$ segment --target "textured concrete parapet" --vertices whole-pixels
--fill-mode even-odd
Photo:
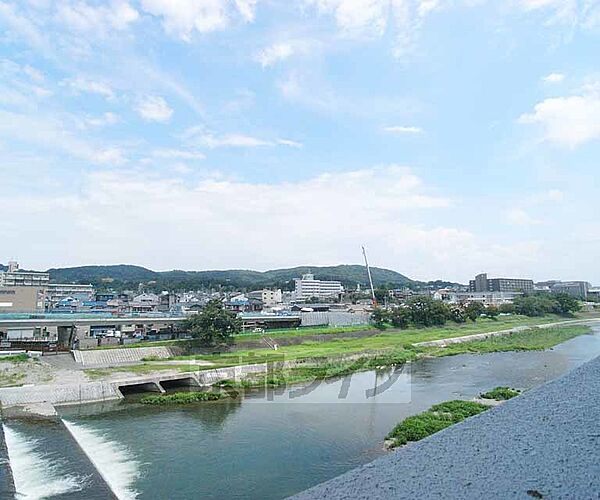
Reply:
[[[297,500],[322,499],[386,499],[409,498],[461,499],[482,498],[599,498],[600,480],[600,357],[558,379],[526,393],[484,413],[468,419],[416,443],[411,444],[373,462],[292,497]]]
[[[173,356],[171,348],[163,346],[155,347],[123,348],[88,350],[73,350],[75,361],[83,366],[90,367],[113,366],[123,364],[139,362],[147,358],[165,359]]]

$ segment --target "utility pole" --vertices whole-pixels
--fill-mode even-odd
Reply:
[[[372,300],[373,306],[376,307],[377,305],[377,300],[375,294],[372,278],[370,269],[367,257],[367,254],[364,246],[362,246],[362,250],[365,262],[368,277],[371,290]]]

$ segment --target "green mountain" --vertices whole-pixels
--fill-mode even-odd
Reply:
[[[317,279],[341,281],[346,287],[353,288],[359,283],[363,286],[368,286],[368,279],[364,265],[344,265],[324,267],[316,266],[305,266],[286,269],[279,269],[262,272],[247,270],[174,271],[158,272],[141,267],[129,265],[117,265],[113,266],[88,266],[48,269],[52,282],[81,283],[91,283],[98,287],[135,288],[140,283],[156,282],[150,285],[157,289],[193,289],[218,286],[241,289],[276,286],[291,289],[292,280],[306,273],[313,273]],[[392,270],[377,268],[371,268],[374,286],[406,286],[415,282],[405,276]]]

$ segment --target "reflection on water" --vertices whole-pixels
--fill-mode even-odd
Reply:
[[[307,488],[369,461],[381,454],[383,438],[400,419],[423,410],[435,403],[454,398],[469,398],[501,384],[526,389],[535,387],[600,354],[600,336],[597,330],[595,335],[577,337],[549,351],[467,355],[421,360],[399,370],[388,369],[355,374],[350,378],[330,380],[314,386],[302,386],[250,395],[242,400],[201,404],[176,408],[148,407],[133,403],[124,403],[107,412],[86,414],[74,410],[65,418],[82,428],[108,436],[134,453],[140,465],[140,475],[133,486],[141,499],[236,498],[281,498]]]

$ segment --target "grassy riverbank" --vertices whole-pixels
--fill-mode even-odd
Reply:
[[[221,367],[283,360],[295,360],[309,358],[333,358],[358,353],[400,355],[405,351],[429,352],[437,355],[438,348],[415,348],[414,343],[451,338],[481,333],[504,330],[516,327],[547,323],[556,321],[556,317],[549,317],[542,321],[526,318],[497,321],[482,319],[475,323],[467,325],[454,325],[445,327],[398,330],[386,330],[370,337],[358,338],[335,338],[323,341],[313,341],[309,340],[293,345],[280,345],[277,351],[267,348],[244,349],[229,353],[202,355],[179,356],[172,359],[183,360],[202,360],[212,363],[214,367]],[[521,350],[546,348],[588,331],[571,330],[566,332],[562,327],[559,334],[553,329],[541,330],[534,336],[520,336],[516,334],[505,337],[497,337],[479,344],[474,342],[468,345],[473,351],[465,351],[464,344],[456,344],[445,349],[443,353],[452,354],[467,352],[492,352],[496,350]],[[405,355],[410,360],[410,352]]]
[[[227,381],[223,386],[243,388],[261,387],[268,386],[273,387],[335,377],[346,376],[356,372],[369,370],[384,366],[396,365],[415,360],[424,356],[442,356],[473,353],[484,353],[510,351],[543,350],[554,346],[577,336],[589,333],[589,327],[581,326],[551,328],[546,330],[536,329],[520,332],[504,337],[496,337],[479,341],[456,344],[446,348],[421,348],[413,346],[393,347],[386,351],[372,352],[364,352],[365,355],[351,361],[330,359],[316,366],[303,366],[277,370],[240,381]],[[276,361],[273,357],[270,361]]]
[[[92,379],[102,379],[117,373],[127,372],[139,375],[168,370],[185,372],[240,365],[282,361],[317,359],[319,366],[302,367],[270,374],[271,380],[262,379],[244,382],[244,386],[261,385],[277,385],[345,375],[382,366],[401,364],[425,356],[441,356],[468,353],[480,353],[504,351],[538,350],[552,347],[569,339],[589,332],[589,328],[584,326],[565,326],[547,329],[533,329],[506,336],[452,345],[445,348],[435,347],[416,347],[413,343],[508,329],[529,324],[540,324],[558,321],[555,316],[539,319],[512,317],[497,321],[482,319],[475,323],[464,325],[453,325],[444,327],[400,330],[387,330],[365,338],[338,338],[334,336],[331,340],[319,341],[308,340],[296,345],[280,346],[277,351],[265,348],[247,349],[229,353],[206,355],[180,356],[172,359],[179,361],[189,360],[190,364],[171,364],[167,361],[149,361],[139,365],[84,371]],[[193,363],[194,359],[209,362],[210,366],[199,366]],[[353,361],[343,360],[350,355],[360,358]]]

